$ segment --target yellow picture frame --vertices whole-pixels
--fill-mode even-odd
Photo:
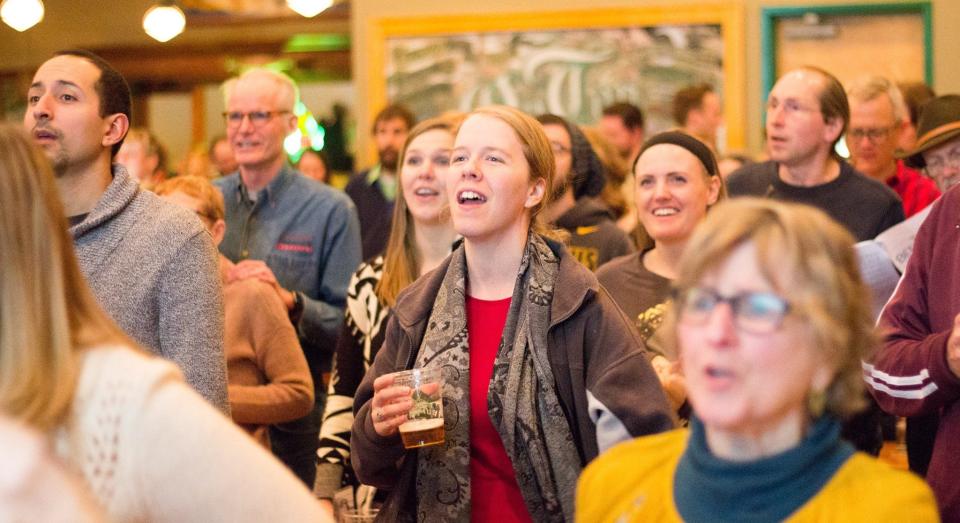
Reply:
[[[742,150],[746,145],[745,33],[743,7],[739,5],[709,3],[693,6],[668,5],[618,8],[563,10],[543,12],[472,14],[464,16],[453,15],[372,19],[368,28],[367,82],[361,88],[362,100],[368,101],[371,107],[382,107],[387,103],[386,52],[389,39],[393,38],[464,34],[472,33],[597,29],[670,25],[720,25],[723,44],[723,104],[726,129],[726,150]]]

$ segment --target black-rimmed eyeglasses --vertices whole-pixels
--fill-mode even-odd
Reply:
[[[718,305],[725,303],[731,307],[735,326],[743,331],[756,334],[765,334],[777,331],[790,309],[790,304],[778,295],[768,292],[745,292],[726,297],[712,289],[704,287],[694,287],[686,290],[677,290],[673,292],[674,300],[679,309],[679,318],[681,322],[697,326],[706,324]]]

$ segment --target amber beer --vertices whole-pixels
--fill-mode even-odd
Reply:
[[[409,449],[434,445],[442,444],[445,436],[443,419],[433,418],[435,419],[425,419],[411,420],[404,423],[399,427],[400,434],[405,448]]]
[[[393,384],[410,387],[413,406],[407,415],[408,420],[398,427],[404,447],[408,449],[435,445],[443,443],[445,437],[442,400],[443,378],[441,368],[418,368],[412,370],[395,373]]]

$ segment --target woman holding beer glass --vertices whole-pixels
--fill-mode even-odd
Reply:
[[[614,448],[588,467],[579,482],[576,520],[586,522],[638,521],[938,521],[930,489],[919,479],[856,451],[840,438],[840,417],[856,411],[863,401],[861,360],[875,342],[867,291],[860,278],[851,235],[820,211],[809,207],[756,199],[738,199],[718,205],[690,240],[676,280],[674,304],[667,317],[676,340],[693,412],[690,428],[639,439]]]
[[[362,482],[393,489],[380,519],[407,521],[572,521],[575,479],[585,465],[607,447],[630,436],[664,431],[673,423],[663,392],[630,324],[595,279],[537,220],[552,185],[555,158],[540,123],[516,109],[496,105],[471,112],[458,131],[446,185],[454,228],[465,240],[439,268],[423,277],[401,293],[387,329],[385,344],[357,392],[351,445],[354,467]],[[395,385],[392,372],[413,368],[441,368],[445,381],[442,388],[444,439],[436,445],[405,451],[399,435],[414,404],[409,387]]]

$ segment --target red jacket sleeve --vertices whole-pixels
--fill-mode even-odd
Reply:
[[[960,310],[960,233],[958,226],[957,206],[960,202],[960,192],[954,192],[938,201],[918,232],[910,260],[893,296],[884,309],[879,320],[879,330],[884,342],[870,362],[864,362],[864,377],[870,391],[882,408],[888,412],[902,416],[913,416],[936,411],[960,399],[960,381],[951,371],[946,360],[946,344],[952,330],[954,317]]]

